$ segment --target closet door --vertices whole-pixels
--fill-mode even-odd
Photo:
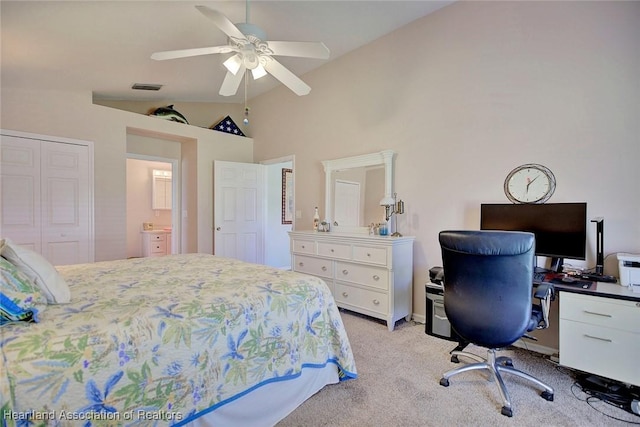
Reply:
[[[0,237],[9,237],[17,244],[41,253],[41,192],[40,141],[2,135],[1,146],[1,182],[0,186],[1,200]]]
[[[55,265],[73,264],[89,262],[89,219],[90,209],[89,205],[88,170],[88,148],[84,146],[62,143],[42,142],[41,158],[42,228],[42,255]]]
[[[0,236],[11,238],[15,243],[32,249],[40,253],[54,265],[59,265],[92,262],[93,258],[91,223],[92,216],[90,167],[91,161],[90,149],[87,145],[43,140],[34,138],[3,135],[1,142],[2,161],[1,166],[1,203]]]

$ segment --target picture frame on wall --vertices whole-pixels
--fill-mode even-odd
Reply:
[[[282,224],[292,224],[293,214],[293,173],[292,169],[284,168],[282,170]]]

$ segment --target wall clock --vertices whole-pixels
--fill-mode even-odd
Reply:
[[[524,164],[513,169],[507,176],[504,183],[504,190],[508,199],[514,203],[545,203],[553,194],[556,187],[556,182],[555,177],[551,170],[544,166],[539,164]]]

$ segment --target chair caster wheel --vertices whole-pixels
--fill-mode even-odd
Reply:
[[[503,406],[501,410],[501,414],[506,416],[511,417],[513,416],[512,408],[504,406]]]
[[[509,360],[505,361],[504,365],[507,366],[512,367],[514,366],[512,361],[510,358]]]
[[[449,385],[449,380],[445,378],[442,378],[440,381],[440,385],[446,387],[450,386]]]
[[[544,391],[541,393],[541,397],[548,401],[553,401],[554,399],[554,394],[546,391]]]
[[[450,359],[452,363],[459,363],[459,360],[457,356],[455,355],[451,356],[451,359]]]

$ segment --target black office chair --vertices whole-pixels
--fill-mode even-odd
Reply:
[[[535,296],[540,300],[540,304],[532,304],[535,239],[532,233],[500,231],[443,231],[438,235],[442,252],[444,275],[444,305],[446,314],[451,326],[462,339],[487,349],[487,360],[474,354],[460,350],[460,346],[452,351],[452,362],[458,362],[458,356],[465,356],[477,362],[446,372],[440,382],[442,386],[449,386],[449,378],[460,373],[475,370],[488,370],[496,381],[503,401],[502,414],[511,417],[513,414],[509,395],[500,373],[511,373],[534,383],[543,389],[541,396],[548,401],[553,401],[554,392],[552,388],[528,374],[514,368],[511,358],[496,356],[496,350],[511,345],[532,330],[547,328],[550,303],[554,295],[553,285],[538,285]]]

